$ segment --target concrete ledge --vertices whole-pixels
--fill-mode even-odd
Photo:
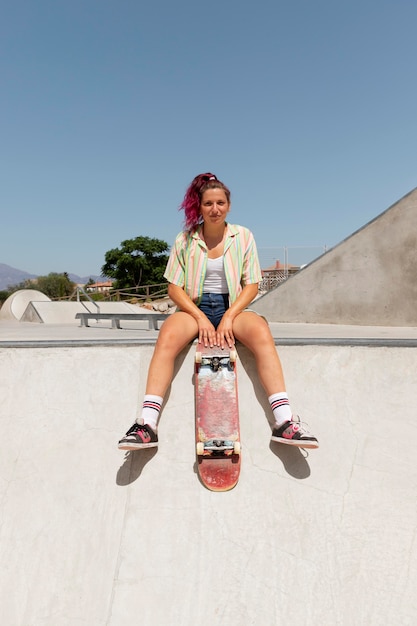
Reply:
[[[73,313],[72,322],[67,324],[36,324],[14,320],[0,320],[0,348],[16,347],[20,348],[41,347],[95,346],[126,345],[154,345],[158,337],[159,330],[146,328],[146,322],[127,322],[121,330],[99,322],[88,327],[80,326],[75,319],[75,313]],[[276,346],[335,346],[404,347],[409,348],[417,346],[417,327],[381,327],[310,324],[290,324],[270,323],[270,327]],[[158,318],[158,314],[145,313],[147,315]],[[144,314],[135,312],[135,319]],[[98,313],[90,312],[94,317]],[[159,314],[165,320],[165,314]]]
[[[121,347],[155,345],[157,337],[153,332],[146,330],[147,336],[135,337],[128,337],[124,336],[119,338],[110,337],[106,339],[102,337],[92,337],[79,339],[65,338],[32,339],[10,340],[0,340],[0,348],[45,348],[88,347],[96,346],[106,347],[117,346]],[[392,348],[417,348],[417,339],[361,338],[306,338],[289,338],[275,339],[275,344],[278,348],[283,347],[321,346],[336,347],[356,347],[379,348],[383,347]],[[242,344],[237,343],[238,347]]]

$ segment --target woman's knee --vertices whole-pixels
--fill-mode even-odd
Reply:
[[[243,312],[234,320],[233,330],[237,338],[244,343],[243,339],[249,336],[262,337],[266,339],[271,335],[269,326],[264,317],[260,316],[256,313],[247,311],[248,312]]]
[[[175,312],[171,317],[166,320],[159,331],[158,338],[156,344],[156,349],[160,349],[167,350],[171,352],[179,352],[188,343],[194,339],[198,332],[198,326],[191,316],[183,317],[187,314],[182,314],[181,317]]]

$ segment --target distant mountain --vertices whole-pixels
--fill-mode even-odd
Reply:
[[[14,286],[19,284],[26,280],[37,278],[37,275],[31,274],[21,270],[12,267],[6,264],[0,263],[0,290],[5,290],[10,286]],[[80,284],[84,284],[88,282],[90,278],[96,281],[100,281],[105,280],[100,275],[93,275],[85,277],[81,277],[77,275],[68,273],[69,277],[73,282]]]
[[[0,264],[0,289],[4,290],[11,286],[16,285],[26,280],[36,278],[36,275],[31,274],[17,269],[5,264]]]
[[[86,284],[89,280],[91,277],[94,281],[98,282],[102,282],[108,280],[107,278],[100,275],[94,275],[94,274],[83,277],[81,277],[77,275],[69,273],[68,275],[71,281],[78,284]]]

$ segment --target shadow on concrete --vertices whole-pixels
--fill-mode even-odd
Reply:
[[[159,449],[157,447],[146,449],[126,452],[123,464],[118,470],[116,478],[116,484],[120,486],[126,486],[137,480],[141,475],[143,470],[147,463],[153,459]],[[179,355],[175,362],[173,380],[175,379],[182,367],[184,361],[192,345],[190,343]],[[161,410],[161,415],[162,417],[165,406],[169,400],[171,389],[171,384],[164,398],[164,401]]]
[[[157,452],[158,448],[151,448],[147,449],[134,451],[128,451],[126,452],[123,464],[118,470],[116,478],[116,484],[119,486],[127,486],[139,478],[144,468],[149,461],[151,461]]]
[[[311,473],[309,465],[307,461],[308,455],[307,450],[289,446],[275,442],[270,442],[270,450],[279,458],[288,474],[297,479],[304,479],[309,477]],[[237,350],[242,365],[247,375],[253,386],[254,394],[262,409],[272,431],[274,422],[272,413],[268,399],[259,379],[256,368],[253,356],[249,350],[241,344],[237,344]]]
[[[307,450],[302,449],[275,442],[270,442],[270,450],[279,458],[283,465],[286,472],[293,477],[297,479],[305,479],[309,477],[311,473],[310,467],[307,461],[308,454]]]

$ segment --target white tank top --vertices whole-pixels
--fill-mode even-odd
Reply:
[[[223,255],[215,259],[207,259],[207,265],[206,274],[204,282],[203,291],[207,293],[227,294],[229,291],[224,270]]]

